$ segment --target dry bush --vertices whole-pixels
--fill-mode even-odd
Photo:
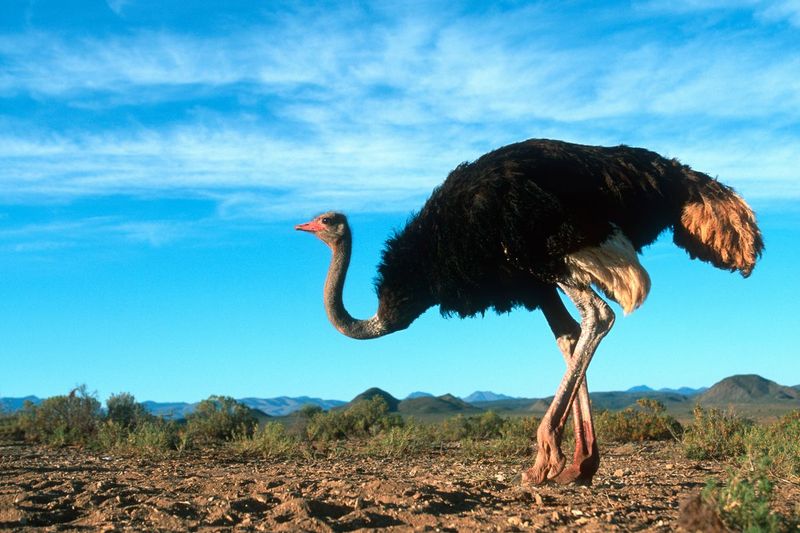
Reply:
[[[664,405],[655,399],[642,398],[637,401],[637,408],[630,407],[618,412],[606,411],[601,411],[594,417],[597,433],[600,439],[605,441],[628,442],[636,442],[648,440],[666,440],[679,437],[683,430],[679,422],[673,417],[667,414]]]
[[[727,459],[741,456],[745,450],[745,437],[748,431],[753,425],[752,421],[738,416],[731,411],[726,412],[713,408],[705,409],[698,404],[694,409],[694,420],[687,428],[683,437],[682,444],[687,458],[694,459]]]
[[[374,396],[370,399],[358,401],[344,409],[325,412],[314,412],[306,427],[306,437],[313,442],[325,443],[334,441],[356,439],[366,439],[391,428],[404,426],[404,420],[397,414],[389,413],[386,401],[379,396]]]
[[[752,469],[757,465],[762,464],[771,477],[783,479],[795,484],[800,484],[800,410],[794,410],[773,424],[767,425],[755,425],[747,432],[744,442],[746,464]]]
[[[229,441],[240,435],[248,436],[252,434],[257,424],[257,420],[250,408],[230,397],[212,395],[207,399],[200,402],[195,411],[186,417],[187,432],[192,440],[201,444],[208,443]]]
[[[284,425],[278,422],[270,421],[260,428],[256,429],[252,436],[240,435],[232,441],[233,449],[241,453],[258,455],[268,459],[286,458],[305,454],[305,448],[301,442],[287,433]]]
[[[16,421],[18,431],[23,434],[26,440],[58,446],[71,445],[85,445],[90,444],[94,441],[102,416],[100,402],[91,394],[87,392],[86,386],[82,385],[66,395],[55,396],[44,400],[38,405],[26,401],[22,410],[18,415]]]
[[[745,531],[797,531],[800,526],[800,504],[794,516],[782,516],[771,509],[772,496],[775,480],[791,483],[800,482],[800,411],[794,411],[773,424],[757,425],[731,414],[712,409],[706,410],[696,407],[694,424],[690,427],[685,439],[686,453],[691,458],[714,459],[734,459],[734,466],[729,470],[727,479],[721,484],[710,480],[701,497],[717,510],[724,523],[732,530]]]

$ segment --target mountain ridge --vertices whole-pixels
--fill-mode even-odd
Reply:
[[[718,382],[699,396],[700,403],[712,403],[716,404],[725,403],[775,401],[792,400],[800,400],[800,391],[792,387],[784,386],[755,374],[744,374],[727,377]]]
[[[475,391],[469,395],[460,399],[468,403],[483,402],[490,402],[515,399],[514,397],[499,393],[495,393],[491,391]]]
[[[458,413],[467,414],[481,412],[481,409],[451,394],[445,394],[437,397],[421,397],[404,400],[399,403],[398,411],[403,414],[415,414],[424,415],[449,413],[447,414]]]
[[[390,411],[406,414],[456,413],[461,412],[466,414],[491,410],[501,413],[520,412],[540,413],[546,410],[552,398],[517,398],[489,391],[476,391],[463,399],[450,394],[438,396],[419,391],[411,394],[401,401],[382,389],[373,387],[356,396],[349,402],[305,396],[290,397],[284,396],[268,398],[247,397],[236,400],[269,416],[286,416],[309,404],[319,406],[324,410],[337,409],[357,401],[379,395],[386,401]],[[682,387],[677,389],[663,388],[655,390],[646,385],[639,385],[623,391],[594,392],[589,394],[595,409],[621,409],[634,405],[640,397],[649,397],[670,405],[697,403],[714,405],[763,403],[776,402],[786,406],[797,400],[800,409],[800,385],[784,386],[755,374],[743,374],[726,377],[709,387],[692,388]],[[147,400],[141,402],[148,412],[168,418],[182,418],[195,410],[197,403],[185,402],[158,402]],[[11,413],[21,410],[26,400],[36,404],[43,400],[33,394],[23,397],[0,397],[0,412]]]

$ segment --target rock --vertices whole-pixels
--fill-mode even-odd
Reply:
[[[726,533],[729,531],[724,524],[714,508],[702,499],[701,494],[698,492],[685,499],[681,503],[678,522],[681,527],[688,531],[702,531],[705,533]]]

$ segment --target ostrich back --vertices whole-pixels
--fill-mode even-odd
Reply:
[[[616,227],[624,233],[638,251],[655,240],[660,233],[679,219],[680,213],[695,183],[708,182],[711,178],[647,150],[628,147],[594,147],[549,140],[530,140],[497,149],[470,163],[457,166],[401,231],[387,241],[376,285],[381,302],[379,312],[404,327],[431,305],[439,305],[442,313],[470,316],[492,308],[501,313],[521,305],[531,309],[538,307],[543,291],[552,291],[553,282],[566,274],[565,255],[603,242]]]

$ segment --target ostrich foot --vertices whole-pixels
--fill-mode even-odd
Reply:
[[[522,482],[527,484],[540,485],[550,480],[554,480],[565,467],[566,461],[565,457],[555,442],[550,443],[544,440],[540,440],[539,450],[534,465],[522,473]]]
[[[599,468],[600,460],[599,451],[593,435],[593,431],[590,425],[587,432],[581,433],[576,441],[576,449],[572,464],[566,467],[554,480],[558,484],[567,484],[574,483],[580,485],[591,485],[593,477]],[[586,434],[591,434],[590,444],[586,442]]]

